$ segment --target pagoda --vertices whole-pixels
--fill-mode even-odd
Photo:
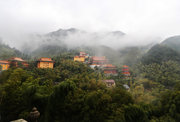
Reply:
[[[116,76],[118,74],[117,71],[117,67],[111,64],[106,64],[102,66],[102,71],[103,69],[104,74],[108,75],[112,75]]]
[[[37,68],[51,68],[52,69],[54,64],[53,60],[51,58],[47,58],[44,57],[40,58],[37,62]]]
[[[17,57],[12,57],[14,58],[9,59],[9,61],[12,66],[19,67],[21,65],[25,67],[28,67],[29,65],[26,61],[21,58]]]
[[[94,56],[90,58],[89,63],[91,68],[103,66],[103,65],[107,64],[108,61],[107,60],[105,56],[100,57],[96,56]]]
[[[130,76],[129,67],[127,65],[123,65],[122,74],[126,76],[124,77],[129,77]]]

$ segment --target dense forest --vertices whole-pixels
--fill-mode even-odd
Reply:
[[[13,52],[6,44],[1,46],[9,51],[4,52],[0,57],[5,59],[12,56],[17,56],[28,59],[29,67],[15,67],[11,66],[11,68],[0,73],[0,122],[7,122],[21,118],[30,121],[29,114],[34,106],[40,113],[39,122],[179,122],[180,120],[180,54],[173,49],[167,46],[159,44],[154,46],[150,49],[145,49],[141,47],[129,47],[116,54],[109,50],[109,56],[107,52],[106,55],[118,68],[118,76],[105,76],[102,71],[98,69],[93,70],[86,64],[73,61],[73,56],[81,50],[78,48],[72,50],[66,49],[62,49],[51,47],[51,46],[42,48],[39,52],[37,50],[36,55],[50,56],[55,62],[53,69],[38,69],[36,66],[36,57],[32,57],[16,51],[15,48]],[[126,62],[130,67],[131,76],[127,79],[122,73],[122,66]],[[112,79],[116,81],[116,86],[111,88],[108,87],[101,81],[105,79]],[[94,54],[96,50],[90,48],[82,49],[90,54]],[[127,89],[122,85],[127,85],[131,88]],[[123,60],[117,62],[122,55]],[[62,53],[54,52],[54,51],[59,51]],[[50,55],[53,53],[57,55]],[[115,60],[114,57],[118,57]],[[107,47],[102,47],[106,49]]]

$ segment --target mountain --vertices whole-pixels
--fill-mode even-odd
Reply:
[[[180,62],[180,54],[176,51],[169,47],[165,45],[159,44],[158,44],[154,46],[144,55],[143,56],[141,60],[142,60],[142,63],[146,64],[157,63],[161,63],[166,61],[171,60],[175,61]]]
[[[68,36],[69,34],[73,34],[79,32],[84,32],[80,30],[75,28],[71,28],[67,29],[60,29],[56,31],[51,32],[45,35],[48,36],[53,36],[51,37],[55,36],[59,37],[62,36],[60,37],[64,36]]]
[[[82,34],[93,34],[91,35],[95,34],[93,35],[99,35],[103,33],[107,35],[111,35],[109,34],[116,36],[122,36],[126,34],[120,31],[116,31],[104,32],[89,32],[75,28],[70,28],[68,29],[60,29],[56,31],[51,32],[45,35],[48,36],[59,36],[57,37],[63,36],[67,36],[71,34],[81,33]]]
[[[27,52],[27,53],[31,54],[36,57],[41,56],[51,56],[59,54],[68,50],[78,50],[82,48],[85,49],[85,47],[88,48],[101,48],[101,46],[110,47],[116,46],[120,44],[123,36],[126,34],[120,31],[104,32],[89,32],[81,30],[74,28],[70,28],[68,29],[60,29],[56,31],[51,32],[44,35],[38,35],[33,37],[33,39],[28,41],[31,42],[31,44],[26,44],[28,46],[24,46],[23,52]],[[32,44],[32,40],[36,40],[34,44]],[[32,51],[29,49],[34,49]],[[32,45],[34,46],[31,48],[31,46]],[[30,46],[30,47],[26,47],[29,46]],[[97,49],[100,50],[102,49]]]
[[[132,46],[127,44],[129,43],[125,42],[123,41],[127,41],[122,39],[126,36],[126,34],[120,31],[100,32],[88,32],[74,28],[69,28],[71,29],[60,29],[56,31],[51,32],[47,34],[39,36],[42,43],[41,42],[37,49],[32,52],[33,57],[38,57],[42,56],[47,57],[51,57],[59,55],[64,53],[71,52],[74,54],[78,53],[80,51],[84,51],[90,54],[90,55],[105,56],[109,59],[110,62],[117,65],[122,64],[132,65],[136,63],[138,59],[142,57],[143,54],[148,51],[151,46],[152,48],[152,44],[151,44],[144,46]],[[115,48],[115,47],[119,47],[120,48]]]
[[[175,50],[180,53],[180,35],[176,36],[170,37],[166,39],[160,44],[165,45],[166,45],[166,46],[171,48]]]
[[[8,59],[12,57],[21,57],[25,59],[30,58],[28,56],[22,53],[18,50],[14,48],[12,48],[7,45],[5,45],[1,40],[0,42],[0,60],[4,60]]]

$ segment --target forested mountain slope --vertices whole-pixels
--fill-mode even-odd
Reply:
[[[145,64],[158,63],[165,62],[171,60],[175,61],[180,62],[180,53],[177,52],[171,48],[167,46],[159,44],[158,44],[154,46],[142,57],[142,62]]]
[[[3,60],[11,58],[16,56],[17,57],[22,57],[26,59],[27,59],[29,58],[30,57],[22,53],[18,50],[14,48],[8,47],[10,46],[3,44],[1,41],[0,44],[0,59]]]
[[[180,53],[180,36],[179,35],[177,36],[170,37],[164,40],[164,41],[160,44],[165,45],[175,50]]]

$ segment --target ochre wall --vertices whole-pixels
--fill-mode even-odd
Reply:
[[[40,68],[53,68],[53,63],[51,62],[38,62],[37,67]]]
[[[74,57],[74,61],[78,61],[83,62],[85,61],[85,57]]]

